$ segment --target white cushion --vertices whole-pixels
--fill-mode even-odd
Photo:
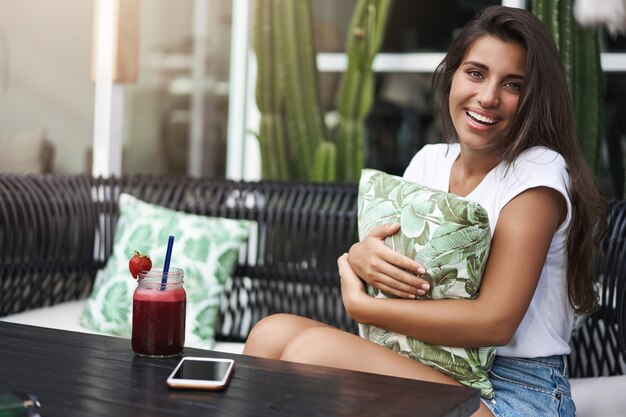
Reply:
[[[585,378],[574,378],[570,379],[572,394],[576,407],[576,417],[622,417],[626,415],[626,375],[619,375],[621,376]]]
[[[79,300],[60,303],[50,307],[46,307],[27,311],[5,317],[0,318],[1,320],[16,323],[79,332],[97,334],[97,332],[86,328],[80,325],[79,320],[86,302],[86,300]]]
[[[0,318],[0,320],[16,323],[79,332],[97,334],[99,333],[82,326],[79,321],[86,302],[86,300],[79,300],[61,303],[53,306],[36,309]],[[220,342],[216,342],[212,350],[238,354],[242,354],[244,343]]]

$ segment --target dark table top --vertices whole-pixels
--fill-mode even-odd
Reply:
[[[236,361],[233,377],[226,390],[217,392],[169,389],[165,381],[180,358],[156,359],[141,358],[133,354],[128,339],[64,331],[9,323],[0,321],[0,390],[19,391],[37,394],[41,400],[43,417],[104,416],[263,416],[307,417],[354,416],[468,416],[480,406],[478,390],[351,371],[271,360],[211,351],[185,348],[184,356],[225,357],[232,358]]]

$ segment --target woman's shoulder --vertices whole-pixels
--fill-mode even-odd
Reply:
[[[554,150],[541,146],[537,146],[528,149],[523,152],[515,159],[511,165],[507,167],[502,171],[504,180],[508,189],[520,191],[525,189],[540,186],[545,186],[556,189],[565,194],[569,188],[570,184],[569,174],[567,164],[563,156]]]
[[[559,153],[549,148],[542,146],[534,146],[523,151],[516,159],[513,166],[533,167],[536,169],[541,169],[541,167],[556,169],[567,169],[567,164],[563,156]]]

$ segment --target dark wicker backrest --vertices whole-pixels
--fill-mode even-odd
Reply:
[[[102,264],[94,259],[98,217],[98,206],[92,199],[93,180],[86,176],[31,176],[0,174],[0,316],[88,296],[96,271]]]
[[[335,259],[356,241],[356,189],[354,185],[263,182],[235,182],[226,180],[139,176],[119,178],[96,179],[86,176],[28,176],[0,175],[0,215],[2,219],[0,261],[2,277],[0,316],[28,309],[86,296],[90,290],[97,270],[104,265],[112,250],[114,232],[118,217],[117,199],[120,193],[127,192],[144,201],[195,214],[252,220],[254,232],[240,254],[240,261],[222,299],[217,336],[219,340],[244,341],[252,325],[265,316],[277,312],[289,312],[314,318],[354,332],[356,327],[344,311],[341,300]]]
[[[619,201],[612,206],[610,218],[611,224],[609,232],[604,241],[604,260],[599,266],[598,271],[601,283],[600,300],[600,306],[599,310],[586,319],[574,335],[571,342],[572,352],[569,358],[570,374],[575,377],[585,377],[619,375],[626,374],[626,365],[625,361],[626,353],[626,201]]]
[[[0,316],[88,296],[97,270],[103,266],[112,250],[114,229],[119,215],[117,201],[120,192],[128,192],[145,201],[190,213],[252,220],[254,233],[241,252],[239,265],[222,298],[217,339],[227,341],[243,341],[254,323],[267,315],[278,312],[289,312],[314,318],[353,332],[357,329],[342,307],[335,259],[356,241],[356,185],[255,182],[247,183],[222,180],[163,177],[132,177],[97,179],[84,175],[57,175],[31,176],[0,174]],[[606,258],[600,267],[602,282],[601,309],[587,320],[572,340],[571,371],[572,376],[625,374],[624,351],[626,347],[626,202],[622,201],[612,207],[612,227],[605,241]]]

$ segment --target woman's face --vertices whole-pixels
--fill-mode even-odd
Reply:
[[[525,74],[526,49],[520,44],[513,42],[505,42],[491,36],[484,36],[477,39],[470,47],[453,76],[449,98],[449,111],[460,142],[464,147],[499,152],[501,147],[497,140],[511,123],[516,112]]]

